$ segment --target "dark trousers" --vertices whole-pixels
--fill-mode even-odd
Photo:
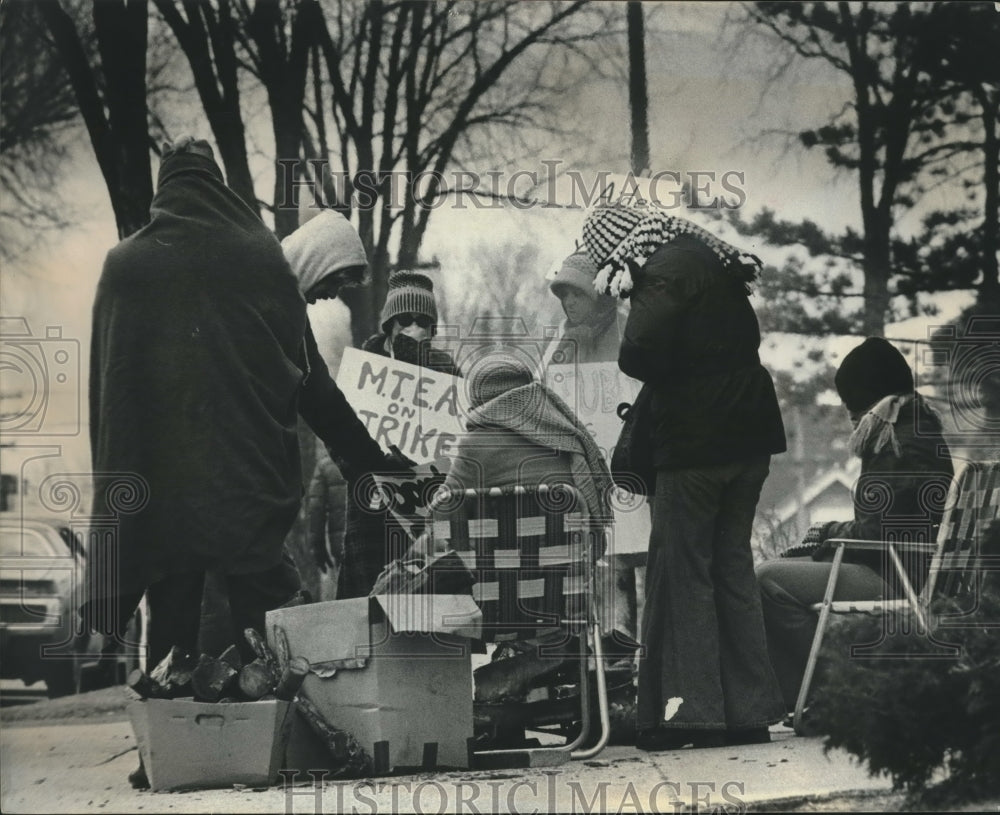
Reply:
[[[245,663],[255,658],[243,635],[244,629],[251,627],[264,634],[266,612],[280,606],[292,597],[300,586],[298,572],[287,554],[279,564],[265,571],[246,574],[228,574],[198,571],[170,576],[150,585],[145,592],[149,611],[147,665],[150,671],[176,646],[195,655],[203,652],[215,657],[231,644],[238,645]],[[143,595],[138,594],[120,597],[119,635],[121,641],[130,618]]]
[[[770,659],[777,676],[786,707],[792,710],[796,702],[818,621],[818,614],[811,610],[811,606],[823,600],[832,565],[828,562],[815,562],[810,557],[772,560],[761,564],[757,570]],[[881,600],[888,588],[878,573],[864,565],[842,562],[833,600]]]
[[[759,594],[754,574],[750,538],[757,501],[769,468],[768,456],[718,466],[658,471],[652,509],[653,517],[646,573],[646,600],[641,639],[646,651],[639,668],[637,725],[643,729],[657,726],[711,729],[762,727],[779,721],[785,713],[777,683],[768,658]]]

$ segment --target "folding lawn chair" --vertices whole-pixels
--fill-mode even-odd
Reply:
[[[824,636],[831,614],[865,613],[872,614],[911,609],[922,632],[932,632],[931,601],[939,597],[977,599],[985,572],[1000,568],[995,552],[988,556],[982,552],[983,532],[1000,514],[1000,461],[964,463],[954,477],[947,496],[944,515],[935,542],[879,541],[844,539],[830,539],[828,543],[837,545],[823,601],[811,607],[820,616],[796,703],[793,721],[796,732],[802,732],[802,718]],[[886,553],[902,589],[903,598],[874,601],[833,600],[841,563],[846,551],[873,551]],[[900,554],[907,556],[932,555],[928,575],[919,595],[915,592]]]
[[[571,758],[584,759],[597,755],[606,745],[610,731],[608,704],[600,628],[594,610],[594,563],[603,553],[604,527],[590,521],[581,496],[574,487],[562,483],[535,487],[492,488],[451,492],[441,489],[432,501],[432,531],[435,549],[454,549],[477,579],[472,595],[483,612],[483,640],[496,643],[530,639],[556,630],[579,638],[581,730],[575,738],[555,747],[477,751],[478,763],[496,766],[516,757],[531,766],[561,763]],[[597,742],[588,749],[579,749],[588,737],[591,723],[588,660],[588,646],[596,664],[596,680],[601,733]]]

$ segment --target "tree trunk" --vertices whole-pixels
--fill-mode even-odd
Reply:
[[[273,125],[276,147],[274,198],[274,229],[278,238],[282,239],[298,228],[299,222],[298,207],[296,203],[298,194],[306,194],[305,189],[296,189],[296,183],[302,174],[298,165],[301,134],[301,117],[298,127],[293,123],[287,122],[281,112],[272,108],[274,117]]]
[[[43,0],[38,5],[68,75],[110,197],[119,237],[126,237],[148,223],[153,188],[148,138],[146,90],[147,6],[146,2],[131,2],[127,6],[120,0],[94,3],[93,13],[103,76],[101,83],[90,65],[75,25],[57,0]]]
[[[870,229],[866,229],[863,264],[864,280],[863,294],[864,298],[863,321],[863,330],[866,336],[884,336],[885,324],[890,302],[888,287],[890,264],[890,251],[887,225],[885,231],[879,230],[875,235]]]
[[[639,0],[629,0],[627,12],[629,60],[629,97],[631,117],[631,171],[637,176],[650,167],[648,119],[648,98],[646,77],[644,23],[642,4]]]
[[[259,216],[260,210],[248,164],[244,125],[241,112],[235,51],[235,25],[228,2],[219,2],[217,15],[211,6],[198,0],[185,0],[186,21],[173,0],[155,0],[156,6],[174,34],[188,61],[202,105],[218,147],[229,187]]]

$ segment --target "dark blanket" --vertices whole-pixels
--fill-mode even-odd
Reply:
[[[303,489],[296,429],[299,390],[305,371],[306,306],[276,238],[225,184],[214,161],[184,152],[163,160],[149,225],[116,246],[107,256],[94,304],[90,383],[91,438],[95,479],[95,516],[109,516],[110,538],[91,545],[91,598],[125,595],[168,575],[198,570],[244,573],[262,571],[279,563],[284,539],[298,509]],[[114,487],[135,478],[138,492],[131,496]]]

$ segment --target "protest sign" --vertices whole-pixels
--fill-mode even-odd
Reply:
[[[623,402],[633,403],[642,383],[623,374],[615,362],[566,365],[549,365],[546,370],[546,385],[559,396],[575,411],[578,418],[591,434],[609,464],[623,423],[617,414],[617,406]],[[643,553],[647,550],[651,524],[650,514],[644,498],[620,491],[613,502],[615,521],[608,553],[620,554]]]
[[[450,455],[458,438],[463,432],[465,390],[459,378],[389,358],[351,348],[346,348],[338,371],[337,384],[375,441],[384,448],[394,445],[406,456],[418,463],[437,461]]]
[[[376,475],[377,493],[371,496],[370,510],[388,509],[412,536],[418,535],[429,512],[429,503],[436,488],[442,483],[450,465],[448,458],[463,431],[465,390],[461,379],[387,357],[346,347],[338,372],[337,384],[376,442],[384,448],[395,446],[418,465],[411,474]]]

